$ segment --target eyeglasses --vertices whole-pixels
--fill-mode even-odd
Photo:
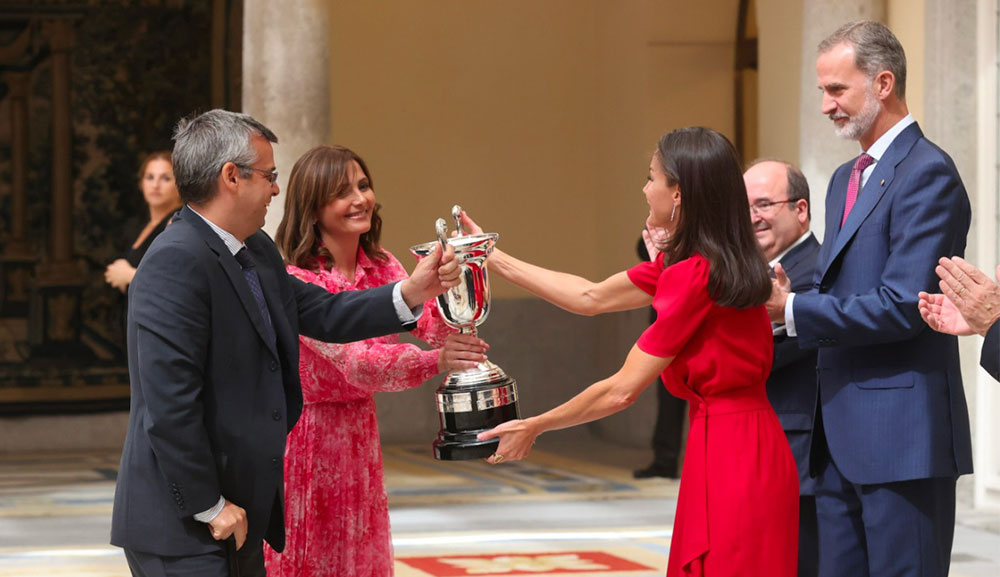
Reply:
[[[775,206],[778,205],[788,203],[794,203],[798,201],[790,199],[791,200],[775,201],[760,201],[750,205],[751,214],[770,214],[775,210]]]
[[[275,184],[278,177],[278,172],[275,170],[269,171],[262,169],[256,168],[251,166],[237,165],[241,168],[251,170],[259,173],[265,177],[271,185]]]

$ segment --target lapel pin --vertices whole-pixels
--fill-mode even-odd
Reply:
[[[883,178],[880,182],[880,186],[884,186],[885,185],[885,181]]]

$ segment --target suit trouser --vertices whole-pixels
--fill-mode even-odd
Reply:
[[[818,577],[818,546],[816,500],[815,496],[811,495],[800,495],[799,516],[798,566],[797,577]]]
[[[853,483],[844,477],[832,459],[826,456],[820,470],[816,497],[819,545],[819,577],[947,577],[949,569],[955,519],[956,478],[930,478],[882,484],[864,485]]]
[[[201,555],[180,557],[162,556],[125,549],[124,553],[133,577],[238,577],[230,575],[229,562],[225,550]],[[237,552],[240,573],[239,577],[264,577],[265,573],[262,541],[255,544],[247,543]]]

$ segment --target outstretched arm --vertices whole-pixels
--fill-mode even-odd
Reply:
[[[494,463],[500,460],[519,460],[527,456],[537,436],[546,431],[561,429],[599,419],[620,411],[631,405],[638,397],[672,361],[674,357],[658,357],[645,353],[637,345],[632,348],[622,368],[615,374],[592,385],[565,403],[543,414],[523,420],[508,421],[491,430],[479,434],[478,438],[483,441],[500,436],[500,443],[495,455],[489,459]]]
[[[514,284],[551,303],[572,313],[589,316],[605,313],[639,308],[651,305],[652,297],[632,283],[625,272],[620,272],[598,283],[593,282],[579,276],[550,270],[523,261],[495,248],[487,262],[489,269]],[[464,227],[472,234],[482,234],[482,229],[463,211],[461,216]]]

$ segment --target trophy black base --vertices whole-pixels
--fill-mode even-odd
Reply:
[[[495,453],[500,439],[481,441],[476,438],[479,433],[493,428],[504,422],[520,418],[515,381],[505,376],[501,383],[491,383],[468,387],[456,387],[442,386],[437,390],[439,419],[441,428],[433,445],[435,459],[451,461],[486,458]]]

